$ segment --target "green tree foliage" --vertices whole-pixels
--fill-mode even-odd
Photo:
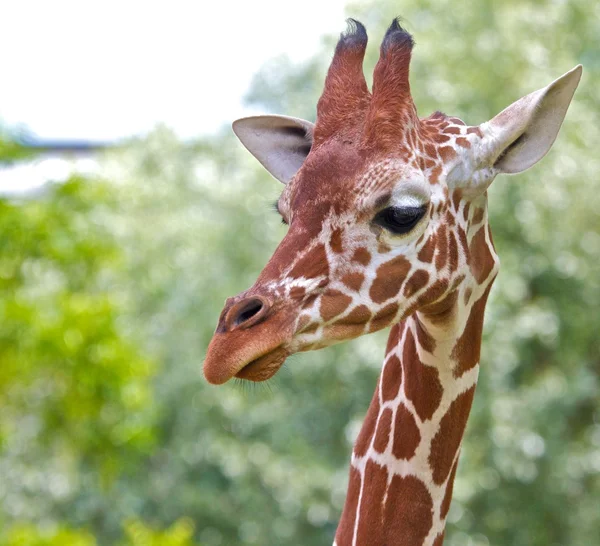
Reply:
[[[202,143],[182,144],[164,127],[110,154],[102,161],[105,183],[73,180],[37,201],[1,202],[0,303],[0,529],[0,544],[132,544],[293,546],[330,543],[344,500],[350,449],[375,386],[385,343],[385,332],[317,352],[294,356],[269,385],[208,387],[201,377],[202,358],[225,298],[250,286],[286,230],[269,206],[281,189],[227,132]],[[371,37],[366,73],[376,63],[378,42],[393,16],[401,14],[417,41],[411,76],[413,94],[423,116],[438,108],[476,125],[524,94],[540,87],[582,61],[585,73],[553,152],[527,174],[496,179],[490,191],[491,224],[502,267],[488,306],[480,382],[458,473],[446,544],[464,546],[507,544],[585,546],[596,543],[600,532],[599,325],[600,193],[595,188],[599,162],[595,148],[600,129],[598,101],[600,20],[582,0],[549,3],[479,2],[476,7],[443,1],[363,3],[347,12],[366,23]],[[258,75],[248,100],[264,109],[311,119],[335,39],[330,37],[317,58],[298,68],[279,58]]]
[[[18,136],[15,131],[4,126],[0,119],[0,166],[4,164],[10,164],[33,157],[34,154],[29,150],[19,141]]]
[[[3,544],[6,546],[96,546],[97,543],[93,535],[86,531],[78,531],[63,527],[58,527],[41,531],[34,526],[30,525],[19,525],[13,527],[8,533]]]
[[[7,534],[3,545],[8,546],[97,546],[98,542],[89,531],[72,529],[63,526],[40,529],[33,525],[21,524],[13,526]],[[182,518],[165,530],[156,530],[138,520],[129,520],[125,522],[124,527],[125,538],[119,542],[119,546],[198,546],[193,540],[194,525],[190,520]]]
[[[152,372],[151,364],[139,355],[137,347],[126,341],[118,330],[117,320],[123,295],[113,288],[113,282],[120,269],[118,249],[103,224],[102,202],[110,196],[108,186],[80,179],[73,179],[55,188],[48,199],[17,204],[0,202],[0,229],[4,236],[0,245],[1,298],[0,333],[0,382],[10,407],[29,412],[32,403],[39,403],[40,431],[51,442],[69,442],[76,439],[75,449],[81,456],[104,457],[107,450],[130,443],[146,443],[151,439],[148,424],[140,413],[150,402],[149,379]],[[19,420],[2,415],[2,429],[9,431]],[[31,397],[30,389],[40,390],[41,398]]]
[[[80,485],[76,483],[78,468],[93,467],[96,473],[94,483],[105,488],[128,462],[126,455],[141,454],[153,445],[153,417],[151,379],[156,367],[121,330],[118,321],[126,306],[127,295],[117,285],[122,272],[122,257],[109,228],[105,209],[111,206],[111,189],[104,183],[74,178],[51,189],[43,199],[16,203],[0,201],[0,348],[0,472],[2,479],[0,493],[6,509],[0,520],[11,521],[62,510],[62,505]]]

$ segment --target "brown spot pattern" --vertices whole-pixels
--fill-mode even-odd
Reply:
[[[472,222],[475,226],[476,225],[482,222],[484,216],[485,208],[483,207],[478,207],[474,215]]]
[[[431,527],[433,519],[433,503],[430,495],[426,487],[420,480],[413,476],[402,477],[398,475],[394,475],[389,486],[385,508],[384,519],[386,523],[384,530],[385,534],[382,541],[368,541],[363,544],[376,545],[391,545],[398,544],[397,537],[402,537],[404,544],[413,546],[422,545]],[[411,499],[408,504],[405,499]]]
[[[401,333],[401,325],[404,325],[406,323],[398,323],[393,326],[390,330],[386,347],[386,355],[390,353],[390,351],[398,345],[400,339]]]
[[[410,262],[403,256],[399,256],[381,265],[377,270],[376,277],[371,286],[370,291],[370,297],[376,303],[381,303],[392,297],[397,295],[405,278],[409,271],[411,266]]]
[[[453,148],[449,146],[446,146],[439,148],[439,153],[443,161],[446,162],[451,160],[455,158],[457,154]]]
[[[429,177],[429,181],[434,184],[438,182],[443,169],[441,165],[437,165],[432,171]]]
[[[381,415],[378,422],[374,442],[374,449],[380,453],[384,452],[389,440],[391,428],[391,424],[393,412],[390,408],[386,408]]]
[[[450,136],[440,133],[438,133],[433,136],[433,140],[437,143],[439,144],[447,142],[450,140]]]
[[[431,236],[425,243],[419,252],[417,257],[421,262],[426,263],[432,263],[435,247],[435,242]]]
[[[365,455],[367,451],[374,433],[378,415],[379,413],[379,402],[378,389],[376,389],[362,426],[354,446],[354,452],[356,456],[361,457]]]
[[[470,207],[470,203],[468,202],[466,202],[463,209],[463,217],[466,223],[467,220],[468,222]]]
[[[303,277],[308,279],[318,277],[322,275],[327,276],[329,272],[327,257],[325,248],[323,244],[319,244],[307,252],[297,261],[290,273],[289,276],[295,278],[299,278]]]
[[[339,254],[343,252],[342,239],[342,230],[339,228],[335,228],[332,232],[330,240],[330,246],[333,252]]]
[[[450,506],[452,498],[453,486],[457,469],[458,463],[458,457],[453,466],[451,474],[447,484],[445,493],[444,498],[441,505],[440,515],[442,519],[445,519],[448,513]]]
[[[343,511],[336,534],[336,541],[340,546],[351,545],[354,532],[354,526],[360,492],[361,480],[359,471],[351,466],[350,471],[349,481],[346,499]]]
[[[436,343],[433,337],[427,332],[422,324],[420,320],[415,320],[416,325],[416,329],[417,339],[420,346],[423,350],[432,353],[435,349]]]
[[[458,266],[458,262],[459,256],[458,245],[455,234],[451,231],[449,234],[449,246],[448,250],[449,262],[449,268],[451,272],[457,271]]]
[[[300,299],[305,295],[306,291],[304,287],[299,287],[295,286],[297,287],[292,287],[289,294],[291,299]]]
[[[426,420],[431,418],[441,402],[443,391],[439,379],[439,375],[437,369],[423,364],[420,361],[412,332],[408,330],[405,337],[402,361],[403,367],[403,374],[404,388],[407,398],[411,400],[421,420]]]
[[[452,203],[455,211],[458,212],[460,204],[460,202],[462,198],[462,190],[459,188],[453,191],[452,198]]]
[[[464,298],[464,304],[467,305],[468,305],[472,293],[472,289],[471,288],[467,288],[465,291]]]
[[[457,230],[459,238],[460,243],[464,253],[465,257],[468,262],[470,256],[468,243],[465,231],[460,226]]]
[[[491,288],[491,283],[482,296],[473,305],[464,330],[453,349],[451,356],[457,363],[452,375],[458,378],[466,372],[476,366],[480,358],[480,353],[484,314],[487,298]]]
[[[402,380],[402,367],[399,359],[396,355],[392,355],[387,361],[383,369],[381,382],[382,396],[383,401],[387,401],[395,399],[399,391]]]
[[[435,145],[431,143],[426,143],[424,149],[425,147],[425,152],[429,157],[433,158],[437,158],[437,149]]]
[[[360,512],[357,533],[357,544],[364,545],[386,544],[386,539],[387,529],[381,525],[383,518],[383,499],[387,485],[387,469],[368,459],[365,469],[363,493],[360,505]]]
[[[353,273],[348,273],[342,277],[341,281],[345,285],[352,290],[358,292],[363,284],[365,278],[363,274],[358,272],[351,272]]]
[[[351,260],[364,266],[369,265],[371,258],[371,253],[366,249],[362,247],[356,249]]]
[[[299,321],[298,319],[297,332],[303,331],[302,330],[311,322],[311,318],[310,315],[305,314],[300,316]]]
[[[421,436],[413,415],[409,411],[404,404],[400,404],[397,409],[396,413],[395,422],[394,440],[392,452],[395,457],[399,459],[410,459],[415,453],[421,439]]]
[[[436,243],[436,249],[435,266],[438,271],[443,269],[446,264],[447,260],[448,245],[447,232],[446,224],[442,224],[439,228],[437,232]]]
[[[422,309],[429,314],[434,314],[440,310],[436,310],[436,304],[441,303],[440,307],[445,308],[445,303],[442,301],[438,301],[447,293],[449,286],[449,280],[446,278],[436,280],[423,295],[418,298],[418,303],[422,305],[427,305],[428,309]]]
[[[352,302],[352,298],[343,293],[336,290],[328,290],[322,297],[320,303],[320,314],[322,319],[326,322],[343,313]]]
[[[310,326],[304,328],[302,332],[304,334],[311,334],[315,333],[318,329],[319,328],[319,324],[317,323],[313,323],[312,325],[308,325]]]
[[[440,427],[432,442],[429,463],[433,471],[433,480],[437,485],[441,485],[447,478],[449,474],[462,438],[469,414],[474,394],[475,387],[472,387],[458,396],[452,403],[448,411],[441,420]]]
[[[471,143],[470,142],[467,138],[463,137],[461,137],[456,139],[456,143],[457,145],[468,149],[471,147]]]
[[[419,269],[408,279],[404,288],[404,294],[407,298],[411,296],[415,293],[422,289],[428,283],[429,279],[429,273],[425,270]]]
[[[469,247],[471,271],[477,283],[481,284],[489,275],[494,265],[494,258],[488,245],[485,238],[486,226],[482,226],[474,236]]]
[[[363,324],[367,322],[371,319],[372,315],[370,309],[365,305],[361,304],[353,309],[353,310],[340,321],[346,324]]]
[[[399,308],[399,305],[396,303],[390,303],[378,311],[373,317],[373,322],[378,321],[385,318],[393,319]]]
[[[480,137],[484,136],[483,135],[483,134],[479,127],[469,127],[466,132],[468,133],[466,134],[475,134]]]
[[[444,534],[443,532],[440,534],[438,534],[434,541],[433,546],[443,546]]]

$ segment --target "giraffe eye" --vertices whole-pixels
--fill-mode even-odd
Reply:
[[[426,205],[419,207],[389,207],[384,209],[377,213],[373,220],[374,223],[386,229],[394,234],[406,234],[412,230],[423,216],[427,209]]]

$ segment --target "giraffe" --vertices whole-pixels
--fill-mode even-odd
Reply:
[[[552,147],[581,76],[580,64],[545,87],[518,100],[489,121],[474,127],[438,111],[420,120],[410,94],[409,69],[414,39],[394,20],[384,36],[370,92],[361,69],[367,43],[366,29],[359,21],[349,20],[348,30],[339,38],[317,107],[316,124],[288,116],[256,116],[235,121],[232,128],[244,145],[273,176],[286,185],[276,206],[289,230],[252,287],[226,302],[204,361],[204,375],[211,384],[221,384],[233,377],[262,382],[273,376],[291,353],[316,349],[391,326],[382,371],[352,454],[347,496],[333,546],[442,545],[464,431],[477,383],[484,312],[488,295],[500,267],[488,222],[487,189],[498,173],[518,173],[537,163]]]

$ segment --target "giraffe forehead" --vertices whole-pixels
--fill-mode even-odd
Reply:
[[[339,158],[329,158],[324,164],[317,164],[313,161],[307,168],[303,168],[289,185],[285,188],[280,201],[284,209],[302,213],[309,216],[314,220],[316,214],[321,217],[335,213],[346,216],[350,213],[359,218],[362,213],[368,213],[389,203],[407,206],[415,206],[427,204],[432,193],[432,189],[423,171],[414,167],[414,161],[410,158],[388,158],[369,163],[363,160],[350,157],[344,162]]]
[[[428,202],[432,192],[423,171],[413,166],[410,158],[396,158],[394,159],[386,159],[369,166],[358,180],[355,189],[358,199],[359,208],[369,208],[374,204],[386,204],[377,199],[382,196],[387,197],[387,201],[396,205],[413,206],[422,205]]]
[[[286,185],[279,202],[282,209],[286,211],[300,212],[307,216],[314,217],[316,213],[321,216],[328,213],[332,205],[336,210],[347,209],[352,200],[350,189],[357,175],[364,170],[364,160],[353,146],[345,146],[339,143],[323,145],[312,149],[301,168],[291,181]]]
[[[435,114],[422,120],[419,134],[398,145],[392,157],[384,157],[362,146],[360,140],[333,139],[319,145],[311,151],[304,164],[296,176],[284,190],[280,203],[282,210],[294,213],[298,212],[312,222],[321,219],[332,210],[338,214],[353,213],[357,219],[364,213],[370,213],[385,201],[398,206],[414,206],[425,205],[429,202],[441,203],[448,198],[447,176],[462,160],[478,137],[477,128],[466,127],[459,119]]]

